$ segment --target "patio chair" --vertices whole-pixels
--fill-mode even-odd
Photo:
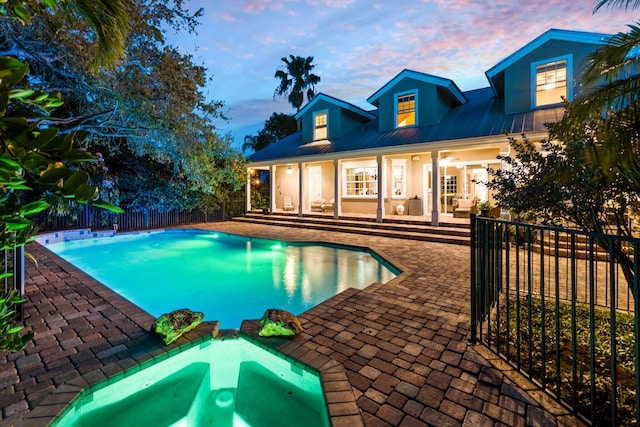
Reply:
[[[457,203],[454,205],[453,218],[469,218],[470,213],[478,213],[477,202],[477,198],[471,199],[457,199]]]
[[[293,204],[291,196],[284,195],[283,211],[293,211],[295,208]]]

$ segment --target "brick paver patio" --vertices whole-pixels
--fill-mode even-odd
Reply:
[[[370,247],[404,272],[388,284],[375,284],[361,291],[350,289],[301,315],[305,333],[293,340],[273,339],[264,342],[321,371],[333,426],[532,426],[577,425],[581,423],[534,385],[518,375],[479,345],[468,344],[469,320],[469,247],[425,242],[230,222],[205,224],[200,227],[225,232],[288,240],[324,241]],[[24,351],[13,354],[0,353],[0,426],[45,426],[84,387],[166,351],[174,346],[164,347],[147,333],[153,320],[151,316],[40,246],[33,244],[26,249],[37,258],[39,262],[27,261],[27,301],[25,308],[27,329],[36,331],[35,339]],[[254,323],[246,321],[243,330],[251,335]],[[203,334],[202,329],[189,334]]]

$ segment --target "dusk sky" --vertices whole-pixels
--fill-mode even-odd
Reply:
[[[281,58],[290,54],[314,57],[315,73],[322,78],[316,90],[366,109],[374,108],[365,100],[405,68],[454,80],[462,91],[489,86],[483,73],[501,60],[550,28],[608,33],[627,31],[627,26],[638,19],[638,11],[625,11],[621,9],[602,9],[593,15],[594,0],[406,0],[402,2],[353,0],[191,0],[188,7],[193,11],[202,6],[205,11],[196,35],[169,36],[169,40],[184,52],[193,54],[195,63],[205,66],[213,79],[206,90],[208,98],[225,101],[225,112],[231,120],[227,123],[217,123],[221,133],[231,132],[239,148],[245,135],[258,133],[272,112],[296,113],[283,97],[272,98],[278,82],[274,77],[275,70],[282,64]]]

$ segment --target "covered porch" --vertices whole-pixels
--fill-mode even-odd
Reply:
[[[413,221],[437,226],[442,222],[469,222],[469,213],[478,213],[478,202],[488,200],[493,204],[492,197],[484,183],[488,181],[488,168],[498,169],[502,166],[496,157],[509,149],[503,144],[484,144],[462,149],[433,150],[391,154],[362,155],[350,158],[328,158],[320,159],[318,155],[305,159],[282,159],[279,164],[252,164],[247,182],[247,212],[258,209],[263,212],[303,216],[314,215],[337,219],[347,217],[373,219],[378,222],[398,220]],[[257,187],[268,196],[262,206],[257,206],[251,195]]]

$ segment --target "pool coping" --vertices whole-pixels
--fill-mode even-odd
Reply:
[[[92,377],[91,372],[103,370],[99,367],[87,374],[61,384],[31,411],[24,417],[25,421],[34,421],[40,423],[46,420],[46,425],[51,424],[85,389],[105,380],[121,375],[128,369],[134,369],[154,359],[168,357],[189,347],[212,335],[220,338],[231,337],[241,333],[264,348],[272,350],[318,372],[327,406],[331,425],[335,427],[342,426],[358,427],[364,424],[357,405],[356,397],[347,378],[346,369],[338,362],[304,345],[311,338],[304,333],[293,338],[270,337],[266,338],[257,336],[259,320],[246,319],[240,329],[218,330],[218,321],[203,322],[195,328],[165,347],[154,349],[131,366],[124,364],[109,375],[96,381],[88,381],[85,377]],[[56,258],[56,262],[64,267],[69,274],[82,277],[83,283],[102,298],[128,317],[143,330],[149,331],[155,317],[62,258],[42,244],[36,243]],[[312,316],[315,310],[323,310],[350,297],[361,289],[349,288],[315,306],[298,316],[302,320],[307,316]],[[370,252],[374,253],[387,262],[387,258],[366,248]],[[400,270],[399,263],[391,264]],[[390,281],[395,281],[402,273]],[[363,288],[368,289],[376,283]],[[354,248],[362,249],[354,244]]]

